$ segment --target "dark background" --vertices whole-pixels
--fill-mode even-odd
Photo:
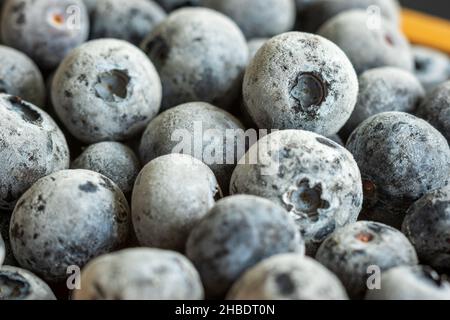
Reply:
[[[431,14],[445,18],[450,20],[450,0],[400,0],[403,6],[422,11],[423,12]]]

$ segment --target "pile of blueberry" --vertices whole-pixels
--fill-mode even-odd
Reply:
[[[447,55],[428,48],[412,46],[400,30],[400,5],[392,0],[0,0],[0,299],[340,299],[450,299],[450,189],[450,61]]]

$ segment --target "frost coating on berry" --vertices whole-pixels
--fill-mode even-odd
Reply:
[[[104,175],[117,184],[117,185],[125,194],[131,192],[136,178],[139,172],[141,166],[137,157],[131,149],[125,145],[117,142],[101,142],[90,146],[76,159],[72,163],[71,168],[76,169],[84,169],[94,171]]]
[[[203,288],[198,273],[190,261],[178,253],[156,249],[142,248],[124,250],[101,256],[91,261],[82,271],[81,284],[81,290],[74,290],[74,300],[202,300],[204,296]]]
[[[43,78],[40,71],[33,61],[24,54],[14,49],[0,45],[0,58],[1,62],[0,67],[0,93],[4,93],[21,97],[22,99],[42,108],[45,108],[46,92]]]
[[[379,27],[375,28],[370,28],[367,24],[367,12],[360,10],[351,10],[339,14],[325,23],[319,30],[318,34],[332,41],[342,49],[351,61],[357,73],[360,74],[369,69],[386,66],[391,66],[401,68],[411,72],[414,70],[413,58],[410,46],[407,40],[396,25],[382,17]]]
[[[359,91],[357,103],[351,117],[344,127],[342,133],[347,137],[365,120],[378,113],[393,111],[412,113],[425,96],[425,92],[421,84],[413,74],[402,69],[390,67],[381,67],[366,71],[359,76]]]
[[[185,102],[200,101],[211,103],[223,108],[231,107],[240,92],[242,76],[248,61],[248,48],[243,34],[233,21],[219,12],[205,8],[183,8],[169,15],[143,42],[141,47],[155,65],[161,78],[163,86],[163,99],[162,106],[164,110]]]
[[[273,201],[287,209],[296,221],[299,228],[305,239],[308,254],[313,255],[322,241],[335,230],[349,223],[355,222],[361,209],[363,196],[361,178],[358,167],[352,156],[346,149],[334,142],[322,136],[309,132],[297,130],[287,130],[273,133],[263,138],[255,145],[251,147],[246,156],[253,159],[258,156],[258,164],[238,164],[232,176],[230,190],[231,194],[251,194],[263,197]],[[266,169],[272,167],[276,169],[272,174],[265,174]]]
[[[299,8],[298,15],[299,26],[301,30],[314,33],[326,22],[335,16],[345,11],[354,10],[354,9],[367,10],[367,20],[372,19],[378,19],[379,14],[391,22],[398,25],[400,21],[400,5],[397,0],[315,0],[296,0],[298,8]]]
[[[227,192],[231,175],[237,162],[243,154],[238,145],[239,141],[236,137],[244,130],[243,125],[231,114],[219,108],[204,102],[193,102],[177,106],[158,115],[147,127],[142,137],[140,147],[140,157],[143,165],[160,156],[173,153],[177,146],[186,146],[182,151],[178,150],[177,153],[189,154],[205,162],[204,156],[208,150],[216,152],[213,161],[207,163],[214,173],[222,189]],[[232,139],[227,140],[226,135],[227,130],[233,134]],[[208,135],[203,133],[209,131]]]
[[[412,49],[415,65],[415,75],[423,85],[427,91],[430,91],[442,83],[450,79],[450,58],[444,53],[431,48],[414,45]]]
[[[219,201],[208,214],[194,229],[189,237],[185,253],[198,269],[205,287],[207,298],[222,298],[234,283],[245,271],[264,259],[277,254],[293,252],[303,255],[304,245],[302,238],[296,227],[294,222],[283,208],[265,199],[253,196],[242,195],[229,197]]]
[[[295,21],[296,11],[294,0],[229,0],[225,1],[221,0],[200,0],[200,5],[219,11],[233,19],[237,24],[248,39],[260,37],[270,37],[292,30]]]
[[[377,266],[383,272],[391,268],[402,265],[415,265],[419,262],[414,248],[405,236],[399,231],[386,225],[374,222],[360,221],[337,230],[323,242],[316,254],[315,259],[337,275],[345,286],[350,297],[354,299],[362,299],[367,289],[367,279],[371,275],[368,271],[370,266]]]
[[[49,286],[42,280],[32,273],[24,269],[10,266],[4,266],[0,268],[0,300],[56,300],[56,298]]]
[[[353,133],[347,143],[347,148],[353,155],[360,168],[365,188],[363,218],[378,221],[400,228],[406,211],[411,204],[427,193],[440,188],[448,184],[450,165],[450,149],[446,140],[435,128],[425,121],[409,114],[398,112],[384,112],[365,120]]]
[[[257,52],[269,39],[270,38],[256,38],[249,40],[247,43],[249,51],[249,62],[253,59]]]
[[[33,59],[41,68],[50,70],[56,67],[71,50],[84,42],[88,38],[89,30],[89,18],[87,10],[82,0],[12,0],[5,3],[2,11],[1,24],[1,32],[3,43],[9,46],[17,49],[25,53]]]
[[[69,168],[69,151],[64,135],[49,115],[37,107],[14,96],[4,94],[0,94],[0,125],[1,129],[0,136],[0,209],[7,210],[12,210],[18,198],[37,180],[53,172]]]
[[[121,141],[131,138],[142,131],[145,127],[157,114],[160,108],[162,92],[160,79],[152,63],[138,48],[127,42],[113,39],[101,39],[88,42],[73,50],[60,65],[55,74],[52,85],[52,102],[57,114],[71,134],[80,140],[87,143],[94,143],[108,140]]]
[[[310,34],[297,32],[290,32],[275,37],[266,42],[250,63],[245,74],[243,88],[244,101],[248,112],[259,128],[286,129],[302,129],[329,136],[338,132],[349,118],[356,103],[358,88],[357,76],[350,62],[343,52],[334,44],[322,37]]]
[[[434,90],[430,91],[418,108],[416,114],[427,121],[442,133],[449,142],[450,140],[450,81],[447,81],[436,87]]]
[[[450,300],[450,283],[439,276],[437,272],[425,266],[399,266],[383,273],[381,279],[381,288],[378,290],[369,290],[366,296],[366,300]]]
[[[132,205],[132,215],[134,228],[138,239],[141,245],[184,252],[188,236],[191,231],[214,205],[216,199],[221,199],[221,190],[211,169],[202,162],[188,155],[170,154],[155,159],[146,165],[138,176],[133,190]]]
[[[236,300],[348,300],[347,294],[340,280],[331,272],[313,259],[296,254],[281,254],[265,260],[247,271],[233,286],[228,295],[227,299]]]
[[[146,0],[130,0],[124,1],[106,0],[96,1],[91,10],[91,18],[90,39],[109,38],[113,38],[125,40],[138,46],[144,38],[161,22],[166,18],[166,14],[162,8],[154,1]]]
[[[431,266],[440,270],[450,269],[450,187],[448,186],[427,194],[412,205],[409,209],[403,224],[403,231],[413,244],[421,260]]]
[[[117,186],[108,178],[92,171],[82,170],[63,170],[41,179],[32,186],[22,197],[15,208],[11,221],[10,230],[11,245],[15,256],[21,266],[33,271],[50,281],[65,279],[68,266],[74,265],[82,267],[89,261],[99,255],[116,250],[125,244],[130,230],[130,218],[128,204],[123,194]]]

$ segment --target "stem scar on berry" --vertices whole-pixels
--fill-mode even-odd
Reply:
[[[366,232],[362,232],[356,235],[356,239],[364,243],[368,243],[372,241],[374,239],[374,235],[370,233]]]
[[[314,73],[308,72],[300,72],[296,78],[290,90],[290,95],[295,102],[294,110],[298,113],[302,111],[315,113],[317,108],[325,101],[328,93],[327,86],[320,75]]]
[[[30,285],[25,278],[18,274],[19,273],[14,273],[6,271],[0,271],[0,300],[7,299],[20,299],[26,297],[30,294]]]
[[[95,90],[96,96],[104,100],[109,102],[113,102],[117,100],[117,98],[121,99],[125,99],[128,94],[128,87],[131,80],[126,70],[120,70],[114,69],[109,71],[101,73],[98,77],[97,83],[95,85]]]

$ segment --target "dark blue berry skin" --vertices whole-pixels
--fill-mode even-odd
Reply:
[[[412,205],[408,211],[403,224],[403,231],[407,236],[415,247],[421,261],[439,270],[450,271],[450,187],[447,186],[426,195]]]
[[[368,119],[357,128],[350,137],[347,143],[347,148],[353,155],[360,169],[363,181],[364,193],[364,203],[360,220],[375,220],[399,228],[410,205],[428,192],[438,189],[448,184],[450,165],[450,150],[447,142],[443,136],[427,122],[412,115],[400,112],[385,112],[374,116]]]
[[[413,113],[426,94],[421,84],[413,74],[403,69],[390,67],[383,67],[368,70],[362,73],[359,77],[359,87],[358,100],[354,110],[349,120],[341,131],[341,134],[346,138],[365,120],[374,115],[383,112],[396,111]]]
[[[88,13],[84,4],[81,0],[9,0],[2,9],[1,28],[2,41],[7,45],[15,48],[27,54],[38,64],[41,69],[51,70],[59,64],[69,51],[84,42],[88,38],[89,28],[89,20]]]
[[[248,269],[265,259],[277,254],[293,252],[304,253],[304,244],[301,236],[293,220],[283,208],[265,199],[253,196],[241,195],[226,198],[218,202],[201,222],[194,229],[189,237],[186,248],[187,257],[193,262],[200,274],[206,291],[207,298],[223,298],[234,282]]]
[[[447,141],[450,141],[450,81],[448,81],[443,83],[430,92],[418,108],[417,112],[417,116],[421,117],[430,123],[442,133],[446,137]]]
[[[405,236],[399,231],[386,225],[379,223],[367,221],[360,221],[336,231],[322,243],[316,255],[316,259],[336,274],[345,286],[350,297],[354,299],[359,299],[363,298],[367,289],[367,279],[371,275],[369,267],[376,266],[383,272],[391,268],[402,265],[416,265],[418,262],[416,253],[414,248]]]

